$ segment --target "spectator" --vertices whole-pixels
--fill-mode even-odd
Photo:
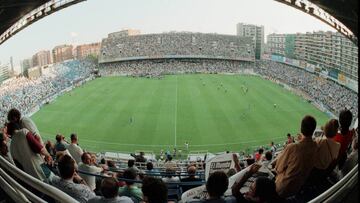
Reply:
[[[294,195],[298,192],[305,182],[310,173],[314,166],[315,159],[313,158],[317,150],[316,142],[312,141],[312,136],[316,128],[316,120],[311,116],[307,115],[302,119],[301,126],[301,132],[303,137],[301,141],[297,143],[292,143],[288,145],[278,157],[275,168],[277,174],[276,181],[276,189],[279,195],[284,198]]]
[[[259,162],[260,161],[263,159],[263,152],[264,152],[263,148],[260,148],[256,154],[255,155],[255,162]]]
[[[104,178],[101,183],[101,191],[102,197],[97,196],[89,200],[88,203],[133,203],[133,201],[128,197],[122,196],[118,196],[119,188],[118,182],[115,178],[111,177],[107,177],[109,178]]]
[[[165,174],[167,175],[163,178],[162,179],[163,182],[168,183],[180,182],[180,181],[179,177],[174,176],[176,175],[176,172],[174,168],[166,168]]]
[[[264,158],[261,162],[261,165],[265,165],[263,166],[268,167],[270,163],[272,160],[273,155],[271,151],[267,151],[265,154]]]
[[[225,192],[228,188],[229,181],[227,176],[224,172],[220,171],[215,171],[217,172],[212,173],[208,179],[206,185],[206,189],[210,198],[203,200],[190,200],[191,203],[221,203],[235,203],[236,201],[234,197],[225,197],[223,196]]]
[[[68,147],[69,152],[76,162],[77,163],[81,162],[81,157],[83,153],[83,150],[81,148],[78,144],[78,139],[76,134],[74,133],[72,133],[70,137],[71,139],[71,143]]]
[[[47,151],[45,147],[33,136],[31,132],[24,128],[21,130],[19,124],[15,123],[7,123],[7,133],[12,136],[10,148],[10,152],[15,164],[21,169],[32,176],[40,180],[45,181],[47,177],[45,175],[41,167],[44,162],[43,156],[45,156],[45,160],[52,163],[52,159],[50,155]]]
[[[68,155],[66,154],[62,156],[58,162],[58,168],[60,176],[60,177],[56,176],[52,178],[51,183],[53,186],[61,190],[69,195],[81,203],[85,203],[90,199],[95,197],[95,193],[87,186],[85,182],[81,177],[77,175],[76,171],[75,173],[76,168],[75,161]],[[77,184],[73,181],[79,182],[82,184]]]
[[[261,166],[257,164],[253,164],[250,168],[240,179],[241,180],[236,181],[232,187],[232,195],[236,197],[238,203],[239,202],[248,202],[277,203],[285,202],[278,195],[276,191],[276,187],[275,182],[267,177],[257,177],[254,182],[250,185],[249,190],[249,191],[244,194],[241,194],[240,190],[244,185],[250,177],[251,177],[258,171]]]
[[[152,177],[145,177],[143,181],[142,189],[141,190],[143,194],[143,198],[144,202],[151,203],[167,203],[167,196],[168,190],[166,186],[162,181],[163,180]]]
[[[135,174],[137,174],[141,171],[135,166],[135,160],[128,160],[128,170],[130,170],[134,171]]]
[[[345,176],[348,173],[353,169],[356,164],[358,164],[358,138],[357,136],[353,139],[352,144],[352,151],[345,162],[342,169],[341,170],[341,177]]]
[[[38,131],[37,127],[33,121],[29,118],[21,115],[20,111],[18,109],[12,108],[8,113],[7,117],[9,122],[15,123],[19,124],[20,129],[24,128],[31,132],[34,137],[35,135],[36,139],[38,139],[40,143],[43,143],[39,130]]]
[[[79,171],[80,171],[93,174],[101,174],[99,173],[103,171],[103,169],[95,166],[91,164],[91,157],[90,153],[86,152],[81,156],[81,158],[82,162],[80,162],[78,167]],[[93,192],[96,188],[96,177],[92,175],[81,174],[80,172],[80,175],[84,180]]]
[[[315,163],[314,167],[317,169],[324,170],[328,168],[332,162],[335,162],[337,158],[340,149],[340,145],[338,142],[334,141],[334,138],[338,130],[339,126],[338,122],[336,119],[332,119],[326,123],[324,127],[324,132],[325,138],[322,137],[316,140],[317,145],[318,149],[315,155]],[[331,172],[334,168],[335,167],[331,167]]]
[[[49,140],[45,143],[45,147],[49,154],[53,157],[57,156],[56,155],[55,148],[54,144],[50,141]]]
[[[292,137],[290,133],[288,133],[287,136],[287,140],[286,145],[290,144],[295,142],[293,137]]]
[[[350,130],[350,128],[352,121],[353,116],[350,110],[345,109],[340,112],[339,117],[340,129],[340,133],[337,133],[334,139],[337,142],[341,145],[338,156],[338,165],[339,169],[342,169],[342,167],[347,158],[347,150],[352,140],[355,133],[354,129]]]
[[[169,154],[167,160],[164,164],[164,168],[171,168],[175,170],[177,167],[176,161],[175,163],[172,159],[172,156],[170,155]]]
[[[145,163],[146,162],[146,158],[143,156],[145,155],[144,152],[140,152],[140,153],[137,157],[136,155],[135,161],[138,162]]]
[[[275,155],[276,150],[277,150],[275,145],[273,141],[270,143],[270,150],[273,156]]]
[[[8,145],[5,139],[3,139],[3,136],[6,136],[1,133],[3,132],[0,132],[0,150],[1,156],[5,159],[10,163],[15,165],[15,164],[8,149]]]
[[[56,137],[56,141],[55,148],[56,152],[65,151],[66,151],[69,145],[65,140],[65,137],[63,135],[59,134],[57,134]]]
[[[132,198],[133,198],[137,201],[141,201],[142,199],[142,195],[143,195],[141,191],[138,187],[134,185],[134,181],[136,180],[136,173],[133,171],[135,170],[128,169],[124,171],[123,177],[125,180],[126,185],[125,186],[120,188],[119,192],[120,196],[126,196]]]

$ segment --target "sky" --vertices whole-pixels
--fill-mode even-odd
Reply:
[[[289,33],[336,30],[317,19],[296,9],[272,0],[87,0],[54,13],[30,25],[5,42],[0,47],[0,64],[8,64],[12,55],[14,62],[15,70],[19,70],[19,63],[21,59],[29,58],[39,50],[50,50],[55,46],[62,44],[73,44],[73,45],[96,42],[100,42],[109,33],[129,28],[138,29],[144,34],[174,31],[183,31],[226,34],[236,35],[236,24],[240,22],[250,24],[261,25],[265,26],[265,36],[271,33]]]

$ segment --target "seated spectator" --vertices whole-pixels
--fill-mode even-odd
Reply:
[[[135,160],[128,160],[128,170],[130,170],[134,171],[135,174],[139,173],[140,171],[135,165]]]
[[[52,159],[50,155],[47,151],[45,147],[33,136],[31,132],[24,128],[21,130],[19,124],[15,123],[7,123],[7,133],[12,136],[10,148],[10,152],[15,164],[21,169],[32,176],[44,182],[47,178],[42,169],[41,166],[44,162],[43,156],[45,156],[45,160],[52,163]]]
[[[256,154],[255,155],[255,162],[258,162],[262,160],[263,156],[263,152],[264,152],[263,148],[260,148]]]
[[[172,168],[167,168],[165,172],[166,176],[163,178],[162,179],[163,182],[167,183],[180,182],[180,181],[179,177],[175,176],[176,175],[176,171]]]
[[[86,152],[81,156],[81,158],[82,162],[79,163],[78,170],[84,172],[94,174],[101,174],[99,173],[103,171],[103,169],[95,166],[91,164],[91,157],[90,153]],[[96,177],[92,175],[87,175],[80,173],[80,175],[84,180],[90,188],[90,189],[94,191],[96,188]]]
[[[167,158],[166,162],[164,164],[164,168],[171,168],[176,169],[177,167],[177,166],[176,162],[172,161],[172,157],[170,154]]]
[[[288,133],[287,136],[286,146],[287,145],[295,142],[294,138],[292,137],[290,133]]]
[[[352,146],[352,151],[345,162],[342,169],[341,170],[341,177],[345,176],[348,173],[353,169],[356,164],[358,164],[358,137],[356,137],[353,139]]]
[[[69,145],[65,140],[65,137],[63,135],[59,134],[56,135],[55,151],[57,152],[62,151],[66,151]]]
[[[188,167],[187,172],[189,176],[185,178],[183,178],[182,177],[181,182],[198,182],[202,181],[201,179],[196,177],[196,167],[192,165]],[[197,184],[189,185],[182,185],[181,188],[182,188],[182,192],[186,192],[186,191],[199,186],[203,184],[201,183]]]
[[[317,150],[316,142],[312,141],[312,136],[316,128],[316,120],[311,116],[307,115],[302,119],[301,126],[302,139],[300,142],[288,144],[283,151],[278,157],[275,168],[277,174],[276,181],[276,189],[279,195],[284,198],[297,194],[305,182],[314,166],[314,156]]]
[[[56,155],[55,148],[54,144],[50,141],[49,140],[45,143],[45,147],[49,154],[53,157],[57,156]]]
[[[208,199],[202,200],[191,200],[188,202],[195,203],[236,203],[236,201],[234,197],[225,197],[223,196],[225,192],[228,188],[229,181],[227,176],[224,172],[220,171],[217,171],[210,175],[210,176],[207,181],[206,185],[206,189],[209,195]]]
[[[82,203],[86,203],[88,200],[95,197],[95,193],[87,186],[85,181],[74,171],[76,171],[76,167],[75,162],[70,156],[65,154],[65,155],[61,156],[58,162],[58,169],[60,177],[56,176],[53,177],[50,182],[53,186],[61,190],[78,201]],[[74,183],[75,182],[73,181],[81,183],[80,184]]]
[[[334,139],[337,142],[341,145],[338,156],[338,166],[340,170],[341,170],[347,158],[347,150],[352,140],[355,133],[354,129],[350,130],[350,128],[352,121],[353,116],[351,112],[346,109],[341,111],[339,115],[340,133],[337,133]]]
[[[135,161],[138,162],[145,163],[146,162],[146,158],[143,156],[145,155],[144,152],[140,152],[140,154],[139,155],[135,157]]]
[[[273,155],[271,151],[267,151],[265,154],[265,155],[260,164],[266,166],[267,168],[272,160]]]
[[[71,143],[72,144],[68,145],[68,148],[69,152],[76,162],[77,163],[81,162],[81,157],[83,153],[83,151],[79,145],[78,144],[78,139],[76,134],[74,133],[72,133],[70,137],[71,141]]]
[[[167,194],[168,190],[166,186],[162,181],[162,180],[157,178],[151,177],[145,177],[143,181],[142,187],[141,190],[143,194],[143,198],[144,202],[151,203],[167,203]]]
[[[250,177],[251,177],[258,171],[261,166],[257,164],[253,164],[247,172],[241,177],[239,181],[236,181],[232,187],[232,195],[236,197],[238,203],[239,202],[248,202],[279,203],[284,201],[277,195],[275,182],[267,177],[263,177],[261,176],[256,178],[254,182],[250,185],[249,189],[251,189],[249,191],[243,194],[241,194],[240,190],[244,185]]]
[[[128,169],[124,171],[123,178],[126,179],[128,180],[125,180],[126,185],[125,186],[120,188],[119,191],[119,195],[122,196],[126,196],[132,198],[133,198],[137,201],[141,201],[142,199],[142,195],[143,195],[140,189],[136,186],[135,186],[133,181],[135,181],[137,176],[134,170]]]
[[[104,178],[101,182],[101,186],[100,190],[101,190],[102,197],[97,196],[89,200],[88,203],[133,203],[133,201],[128,197],[122,196],[118,196],[119,188],[118,182],[115,178],[111,177],[107,177],[109,178]]]

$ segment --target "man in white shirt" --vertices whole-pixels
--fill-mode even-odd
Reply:
[[[74,133],[72,133],[71,136],[71,143],[68,147],[69,152],[76,162],[78,165],[81,161],[81,157],[83,153],[83,151],[79,145],[78,146],[78,142],[77,135]]]
[[[79,163],[78,168],[79,171],[85,172],[93,174],[99,174],[104,170],[101,168],[97,167],[93,165],[91,165],[91,157],[90,153],[86,152],[82,154],[81,158],[82,162]],[[92,175],[88,175],[82,174],[80,172],[80,175],[85,181],[92,191],[94,191],[96,188],[96,177]]]

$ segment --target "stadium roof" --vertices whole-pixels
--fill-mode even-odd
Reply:
[[[62,1],[64,0],[33,0],[29,1],[17,0],[0,0],[0,36],[4,34],[7,30],[22,18],[28,14],[35,9],[46,3],[50,3],[59,4],[56,8],[49,11],[51,12],[45,12],[45,15],[41,15],[31,19],[25,23],[24,22],[25,26],[20,26],[12,32],[6,38],[0,39],[0,44],[6,40],[14,34],[37,20],[51,13],[63,8],[80,2],[85,0]],[[358,0],[308,0],[322,9],[334,17],[342,23],[353,32],[356,37],[358,37]],[[291,2],[296,0],[290,0]]]

